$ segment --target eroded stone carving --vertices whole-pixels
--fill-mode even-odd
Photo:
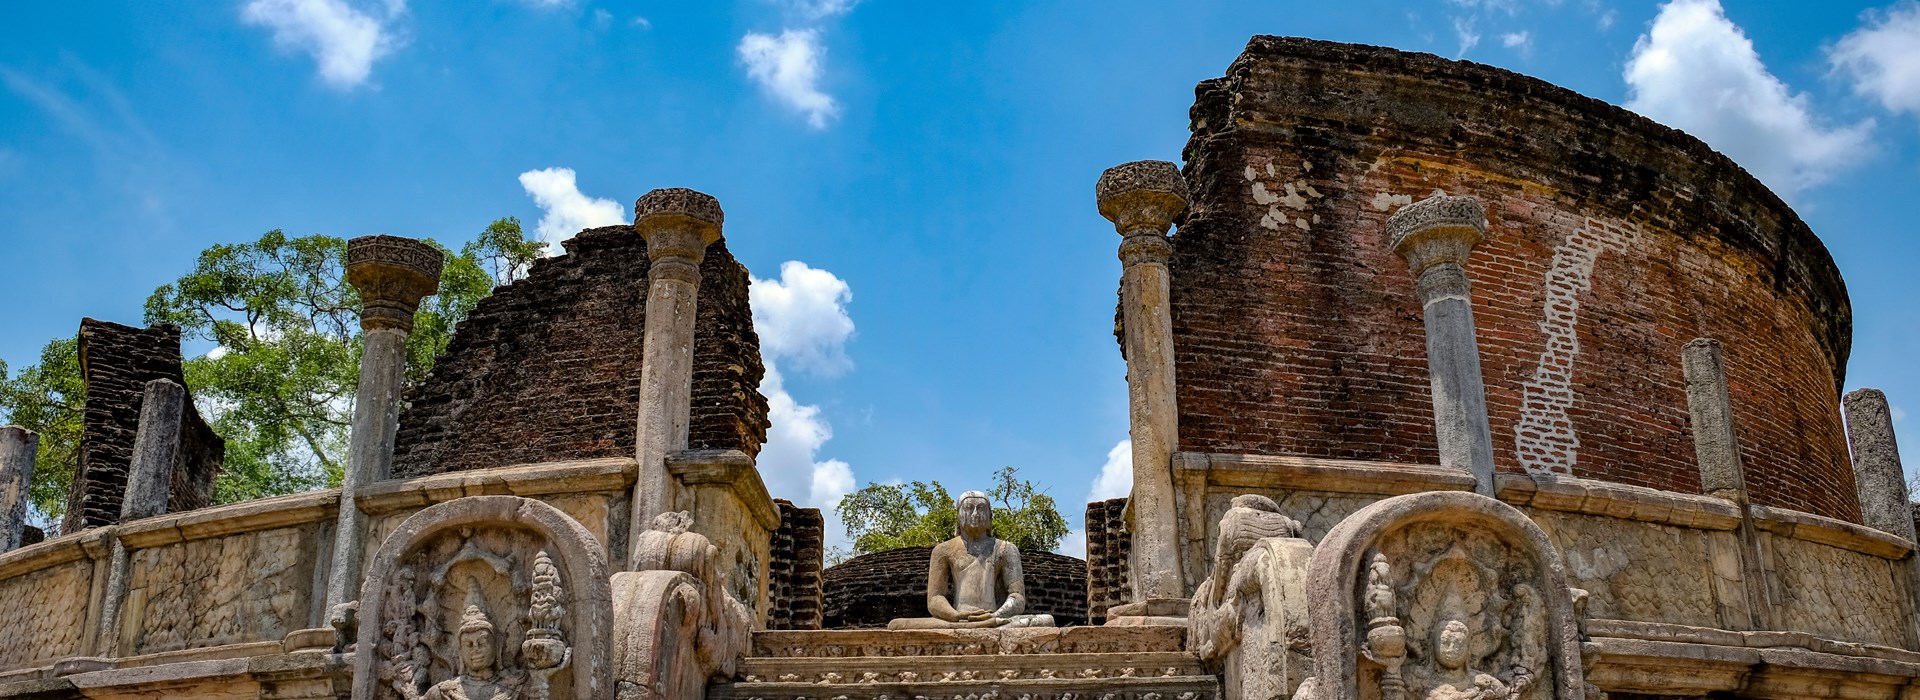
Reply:
[[[968,491],[957,500],[956,536],[936,546],[931,553],[926,606],[931,617],[895,619],[889,623],[889,629],[933,629],[1007,627],[1051,627],[1055,624],[1051,614],[1023,614],[1026,601],[1019,549],[1012,543],[992,537],[992,503],[984,492]]]
[[[532,700],[601,698],[611,688],[607,643],[611,602],[601,546],[583,527],[544,502],[508,496],[466,497],[432,506],[409,518],[381,545],[362,588],[357,627],[359,655],[355,658],[353,697],[357,700]]]
[[[1583,700],[1588,693],[1583,674],[1577,615],[1559,556],[1541,529],[1509,505],[1473,493],[1430,492],[1386,499],[1361,510],[1334,528],[1316,549],[1309,566],[1308,581],[1315,677],[1299,687],[1295,699],[1338,700],[1378,697],[1384,700]]]
[[[1304,582],[1313,545],[1300,538],[1301,523],[1279,512],[1278,504],[1266,496],[1249,494],[1235,497],[1220,522],[1212,572],[1195,591],[1188,622],[1190,647],[1210,669],[1223,674],[1227,697],[1283,697],[1292,691],[1309,664]]]
[[[748,652],[753,616],[727,589],[725,580],[717,572],[718,548],[704,535],[688,531],[693,519],[687,511],[660,513],[633,546],[635,571],[615,575],[613,584],[616,590],[615,666],[619,699],[625,700],[649,697],[696,697],[708,678],[732,676],[736,662]]]

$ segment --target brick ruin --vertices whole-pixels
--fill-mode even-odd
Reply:
[[[1385,241],[1385,220],[1395,209],[1436,189],[1483,201],[1493,234],[1474,250],[1468,267],[1497,469],[1506,473],[1566,474],[1685,493],[1700,493],[1679,358],[1689,339],[1708,336],[1725,342],[1732,400],[1753,500],[1855,522],[1860,519],[1839,405],[1852,319],[1845,288],[1825,247],[1782,200],[1701,141],[1605,103],[1505,70],[1390,49],[1279,37],[1256,37],[1222,77],[1198,84],[1185,158],[1193,205],[1173,238],[1171,301],[1178,384],[1180,450],[1425,463],[1436,462],[1420,308],[1409,271]]]
[[[911,547],[858,556],[826,569],[822,577],[825,598],[824,629],[884,629],[891,619],[927,616],[927,580],[932,547]],[[1059,626],[1086,625],[1087,561],[1049,552],[1022,551],[1020,556],[1027,596],[1026,614],[1052,614]]]
[[[820,509],[796,507],[793,503],[784,499],[774,499],[780,513],[780,526],[773,534],[770,550],[769,569],[771,607],[767,621],[767,629],[792,630],[822,629],[824,605],[822,571],[824,539],[824,523]]]
[[[137,432],[145,383],[159,378],[183,384],[180,328],[166,324],[143,329],[88,318],[82,320],[78,336],[78,350],[86,394],[79,462],[61,529],[65,533],[118,523]],[[167,505],[169,513],[204,508],[213,502],[213,485],[224,455],[225,443],[202,418],[190,399],[185,403],[175,467]]]
[[[1118,498],[1088,503],[1083,524],[1086,535],[1086,599],[1088,623],[1097,625],[1106,623],[1108,608],[1132,601],[1127,564],[1131,539],[1122,518],[1128,499]]]
[[[629,225],[588,229],[563,242],[567,253],[537,261],[524,279],[499,288],[474,307],[426,378],[406,394],[393,464],[393,476],[402,477],[551,461],[633,455],[649,268],[646,243]],[[757,455],[768,426],[766,399],[756,390],[764,372],[747,300],[748,274],[720,241],[709,247],[702,265],[694,355],[695,360],[690,442],[694,449],[734,449]]]

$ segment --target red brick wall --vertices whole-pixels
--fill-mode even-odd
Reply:
[[[1726,345],[1730,388],[1750,488],[1756,501],[1856,521],[1858,513],[1837,402],[1851,326],[1844,286],[1823,246],[1784,203],[1732,163],[1691,137],[1545,83],[1484,66],[1368,47],[1259,36],[1223,78],[1200,84],[1186,157],[1196,205],[1176,234],[1172,290],[1182,449],[1433,463],[1436,459],[1419,304],[1406,265],[1386,246],[1384,220],[1398,206],[1438,189],[1480,197],[1491,227],[1469,263],[1497,467],[1506,472],[1533,468],[1683,492],[1699,491],[1679,361],[1681,347],[1694,337],[1715,337]],[[1563,389],[1539,373],[1572,361]]]

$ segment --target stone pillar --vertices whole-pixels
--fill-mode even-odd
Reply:
[[[185,404],[185,388],[168,379],[155,379],[145,384],[136,438],[121,509],[120,522],[126,522],[166,514],[176,464]]]
[[[1914,541],[1916,534],[1908,490],[1893,428],[1889,405],[1884,394],[1877,389],[1863,388],[1845,395],[1842,400],[1852,452],[1852,459],[1863,524]]]
[[[1742,463],[1738,448],[1726,382],[1723,351],[1720,343],[1714,339],[1701,338],[1688,342],[1683,349],[1682,363],[1702,492],[1707,495],[1734,501],[1744,507],[1746,500]]]
[[[1401,208],[1386,221],[1387,230],[1393,250],[1406,261],[1416,280],[1423,311],[1434,416],[1441,465],[1469,471],[1475,477],[1475,492],[1490,497],[1495,496],[1493,454],[1468,281],[1464,268],[1473,247],[1483,238],[1487,225],[1482,206],[1474,197],[1438,194]]]
[[[636,201],[634,230],[646,241],[650,262],[638,415],[636,455],[639,476],[634,487],[629,540],[636,552],[654,517],[674,509],[675,485],[666,462],[668,455],[688,447],[697,296],[701,279],[700,267],[707,247],[720,239],[724,213],[714,197],[686,188],[654,189]]]
[[[1131,516],[1130,575],[1134,607],[1187,597],[1179,545],[1179,524],[1171,457],[1179,445],[1168,267],[1172,250],[1167,235],[1174,219],[1188,207],[1188,188],[1176,165],[1165,161],[1139,161],[1105,170],[1095,186],[1099,212],[1113,223],[1123,239],[1118,252],[1123,265],[1121,296],[1124,353],[1127,367],[1134,479],[1128,509]],[[1126,616],[1128,606],[1118,606],[1113,614]]]
[[[1722,607],[1723,624],[1732,629],[1769,629],[1775,597],[1769,583],[1763,535],[1753,523],[1727,386],[1723,348],[1718,341],[1700,337],[1683,346],[1682,366],[1703,494],[1731,501],[1739,510],[1741,521],[1735,532],[1738,545],[1739,591],[1728,590],[1720,597],[1729,599],[1744,598],[1744,607],[1728,605]]]
[[[16,426],[0,427],[0,552],[10,551],[19,547],[27,508],[29,490],[35,468],[39,438],[35,432]]]
[[[445,255],[431,245],[412,239],[389,236],[364,236],[348,241],[346,280],[358,290],[362,301],[361,319],[363,350],[346,466],[341,491],[335,543],[328,580],[327,601],[329,610],[356,599],[360,586],[360,571],[364,549],[364,517],[354,498],[363,485],[390,477],[401,392],[405,380],[406,344],[420,300],[436,292]]]

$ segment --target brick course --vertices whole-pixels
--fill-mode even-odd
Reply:
[[[1130,533],[1126,530],[1123,516],[1128,498],[1117,499],[1088,503],[1084,523],[1086,538],[1086,597],[1090,623],[1096,625],[1104,624],[1107,618],[1106,611],[1112,607],[1130,602],[1132,597],[1129,578]]]
[[[630,455],[634,454],[649,264],[644,240],[627,225],[589,229],[564,242],[566,254],[537,261],[525,278],[497,289],[473,309],[425,380],[406,394],[407,407],[400,417],[393,474],[402,477],[548,461]],[[735,449],[757,455],[768,426],[766,399],[756,390],[764,372],[747,298],[748,274],[720,241],[707,248],[697,309],[690,448]]]
[[[824,547],[824,523],[821,511],[816,508],[801,508],[784,499],[775,499],[781,518],[781,524],[771,537],[769,561],[769,595],[771,603],[766,628],[778,630],[821,630],[824,604],[822,582]]]
[[[1722,340],[1749,488],[1755,501],[1857,522],[1859,515],[1837,402],[1850,340],[1850,308],[1840,276],[1822,244],[1779,198],[1729,160],[1688,135],[1547,83],[1489,67],[1389,49],[1258,36],[1224,76],[1198,85],[1185,171],[1196,201],[1174,238],[1172,302],[1182,450],[1436,463],[1420,308],[1410,273],[1385,242],[1384,219],[1399,206],[1436,190],[1480,197],[1491,227],[1469,262],[1497,466],[1501,471],[1544,470],[1682,492],[1699,492],[1679,360],[1682,345],[1696,336]]]

